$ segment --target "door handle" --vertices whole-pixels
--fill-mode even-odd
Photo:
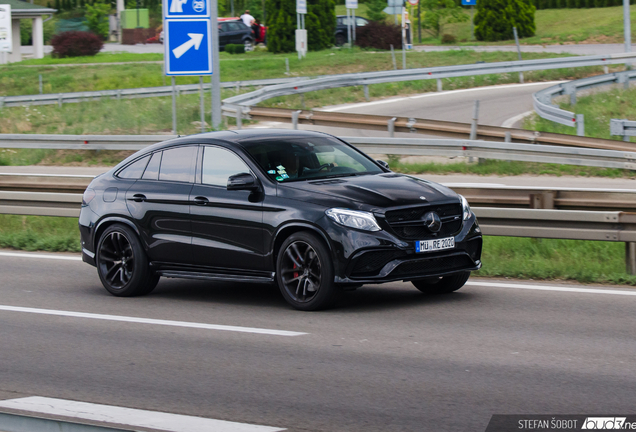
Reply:
[[[134,194],[132,198],[129,198],[129,200],[137,202],[143,202],[147,199],[145,195],[141,194]]]
[[[194,198],[194,204],[196,205],[203,206],[209,203],[209,201],[207,198],[200,196]]]

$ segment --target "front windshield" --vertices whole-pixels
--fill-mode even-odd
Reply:
[[[241,143],[271,179],[280,182],[298,181],[371,174],[378,174],[383,172],[379,167],[361,153],[337,140],[326,137],[292,137],[287,138],[256,140]]]

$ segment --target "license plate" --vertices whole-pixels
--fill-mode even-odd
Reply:
[[[455,241],[454,237],[430,240],[416,241],[415,243],[416,253],[439,251],[440,250],[451,249],[455,247]]]

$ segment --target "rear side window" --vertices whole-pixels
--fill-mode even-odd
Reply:
[[[180,147],[163,151],[159,174],[159,180],[164,181],[187,182],[194,182],[194,161],[197,147],[193,146],[189,146],[187,147]]]
[[[227,22],[228,31],[238,31],[244,29],[236,22],[229,22],[228,24]]]
[[[162,156],[162,152],[157,152],[152,155],[150,162],[148,164],[142,177],[143,180],[158,180],[160,164]]]
[[[139,179],[144,171],[149,160],[151,156],[146,156],[132,163],[117,173],[117,177],[125,179]]]

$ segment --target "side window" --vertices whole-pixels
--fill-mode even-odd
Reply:
[[[228,28],[227,23],[222,23],[220,24],[219,25],[219,30],[221,30],[223,32],[227,32],[228,30]]]
[[[146,156],[134,162],[118,172],[116,177],[127,179],[139,179],[144,171],[149,160],[151,156]]]
[[[142,179],[147,180],[158,180],[160,164],[162,156],[162,152],[155,152],[152,156],[143,174]]]
[[[209,185],[227,187],[228,178],[232,175],[242,173],[249,173],[250,169],[237,155],[227,150],[216,147],[205,147],[203,156],[202,179],[202,183]]]
[[[356,26],[363,26],[367,25],[368,22],[364,18],[356,17]]]
[[[197,149],[197,146],[189,146],[185,147],[180,147],[167,150],[164,150],[160,166],[159,177],[159,181],[194,182],[194,168],[193,163]]]

